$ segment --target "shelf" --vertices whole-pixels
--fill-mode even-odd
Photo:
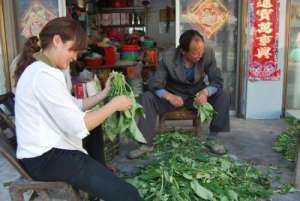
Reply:
[[[98,13],[101,12],[144,12],[145,8],[143,7],[124,7],[120,8],[100,8],[98,12]]]
[[[137,65],[100,65],[98,66],[86,66],[87,69],[94,70],[109,69],[126,69],[128,67],[135,66]],[[157,65],[151,64],[147,64],[142,67],[144,68],[148,68],[152,69],[153,67],[154,69],[158,66]]]
[[[137,27],[145,27],[145,25],[102,25],[98,26],[95,27],[99,28],[115,28],[122,27],[120,28],[125,27],[125,28],[128,27],[134,27],[132,28]]]
[[[139,63],[134,61],[133,62],[119,61],[115,64],[113,65],[107,65],[91,66],[86,66],[86,68],[93,70],[110,69],[126,69],[126,68],[131,66],[135,66]],[[143,68],[156,68],[157,65],[153,64],[147,64],[143,65]]]
[[[145,20],[146,19],[145,12],[145,7],[124,7],[120,8],[100,8],[97,13],[94,14],[94,19],[93,19],[95,22],[96,28],[136,28],[143,29],[143,31],[146,27]],[[129,24],[132,23],[134,24]]]

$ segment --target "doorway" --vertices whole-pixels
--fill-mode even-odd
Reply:
[[[179,20],[176,30],[177,42],[181,33],[189,29],[196,29],[204,36],[206,45],[214,48],[217,66],[221,69],[224,80],[224,90],[229,93],[231,100],[231,110],[236,111],[238,104],[237,94],[238,92],[238,80],[237,76],[238,54],[238,28],[239,23],[238,18],[239,14],[240,2],[239,0],[177,0],[176,3],[177,9],[176,9]]]

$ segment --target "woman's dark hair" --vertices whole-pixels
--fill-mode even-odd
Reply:
[[[198,31],[194,30],[189,30],[185,31],[180,37],[179,42],[179,48],[184,51],[187,52],[189,51],[189,47],[192,40],[195,36],[196,36],[200,37],[203,42],[204,42],[204,38],[203,37]]]
[[[34,37],[31,37],[25,42],[23,51],[20,56],[17,63],[16,69],[14,73],[15,79],[17,83],[17,81],[27,66],[35,61],[35,60],[32,56],[34,53],[39,51],[40,49],[40,45],[39,47],[38,42],[39,40],[37,36],[32,36]]]
[[[47,23],[43,28],[39,34],[39,38],[35,36],[28,39],[25,44],[16,68],[15,75],[16,82],[20,77],[23,72],[27,66],[34,62],[33,54],[41,49],[46,49],[52,46],[52,40],[55,35],[59,35],[63,42],[74,41],[74,45],[70,50],[81,51],[87,48],[87,36],[85,32],[81,26],[80,23],[74,20],[70,17],[60,17],[52,20]]]

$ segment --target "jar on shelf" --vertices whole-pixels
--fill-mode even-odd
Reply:
[[[158,49],[156,48],[145,48],[144,53],[145,51],[144,56],[144,61],[148,64],[154,65],[158,64]]]
[[[123,60],[130,61],[134,61],[138,59],[139,57],[139,53],[140,47],[137,45],[133,45],[127,44],[123,46],[121,55],[121,59]]]
[[[104,48],[105,54],[105,64],[108,65],[114,65],[116,62],[116,55],[114,47],[106,47]]]

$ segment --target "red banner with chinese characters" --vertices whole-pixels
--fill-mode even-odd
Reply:
[[[251,0],[250,13],[251,30],[250,49],[250,56],[248,72],[248,80],[280,80],[280,69],[278,66],[278,61],[277,57],[278,51],[278,42],[279,20],[279,0]]]

